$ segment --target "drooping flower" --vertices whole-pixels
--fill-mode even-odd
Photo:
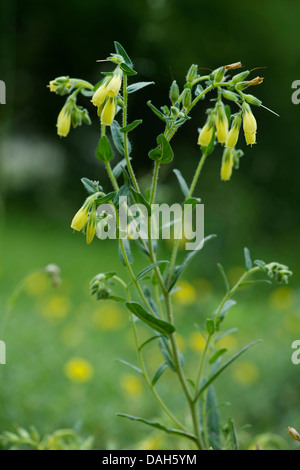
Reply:
[[[243,122],[243,126],[245,138],[247,145],[252,145],[256,143],[256,139],[257,125],[256,120],[253,114],[249,105],[247,104],[248,105],[244,105]]]
[[[234,119],[230,130],[227,137],[226,143],[226,147],[229,148],[233,148],[236,146],[239,136],[240,127],[241,123],[241,117],[239,113]]]
[[[233,157],[234,155],[232,149],[228,149],[226,148],[223,153],[221,169],[221,180],[224,181],[229,181],[231,177],[233,168],[234,161]]]
[[[114,119],[116,112],[116,108],[115,99],[113,98],[108,98],[108,99],[105,104],[101,114],[101,124],[105,125],[106,126],[111,126],[112,123]]]
[[[225,111],[224,105],[222,102],[218,102],[216,106],[216,123],[217,139],[219,143],[225,143],[227,138],[228,130],[228,120]]]
[[[70,227],[77,231],[81,231],[85,225],[87,221],[89,212],[89,209],[87,205],[85,205],[81,207],[75,215],[73,219]]]
[[[68,134],[70,130],[71,124],[71,114],[65,105],[61,110],[58,116],[56,125],[57,127],[57,134],[61,137],[66,137]]]

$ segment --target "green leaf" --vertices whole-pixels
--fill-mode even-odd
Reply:
[[[113,142],[117,150],[120,154],[124,155],[124,134],[120,132],[121,127],[118,122],[115,119],[110,127],[113,141]],[[129,140],[127,140],[128,144],[128,153],[132,152],[131,151],[131,146]]]
[[[168,343],[168,341],[165,337],[161,337],[159,340],[159,346],[162,354],[165,360],[170,368],[173,372],[176,372],[176,368],[173,362],[173,361]]]
[[[100,186],[98,181],[92,181],[89,179],[85,177],[80,179],[84,187],[89,194],[93,194],[95,193],[103,190],[104,189]]]
[[[236,305],[236,301],[232,299],[228,299],[224,304],[219,315],[219,317],[216,326],[218,327],[220,324],[224,319],[228,311],[232,306]]]
[[[97,206],[101,205],[111,200],[116,196],[117,192],[116,191],[112,191],[114,192],[111,192],[106,195],[95,201]]]
[[[186,198],[189,193],[189,189],[187,184],[181,173],[178,169],[174,169],[173,171],[176,176],[179,183],[179,184],[184,196],[185,196]]]
[[[255,259],[254,264],[263,269],[265,267],[266,263],[264,261],[260,260],[256,260]]]
[[[234,450],[239,450],[239,446],[238,441],[234,420],[230,418],[228,422],[228,427],[230,435],[230,439],[233,451]]]
[[[229,281],[226,274],[223,266],[221,265],[223,264],[217,263],[218,268],[223,278],[226,290],[226,292],[229,292],[230,290],[230,286]]]
[[[133,64],[131,60],[123,47],[119,42],[115,41],[114,44],[116,52],[119,55],[123,58],[126,65],[131,68],[133,67]]]
[[[125,168],[127,166],[127,162],[125,158],[124,158],[116,165],[112,171],[116,179],[121,175],[123,168]],[[131,157],[129,157],[129,160],[131,160]]]
[[[152,101],[148,101],[147,104],[154,113],[155,114],[163,121],[166,122],[167,119],[166,119],[165,115],[154,106],[151,102]]]
[[[139,280],[143,278],[146,274],[160,264],[165,263],[169,263],[169,261],[167,260],[160,260],[148,266],[139,273],[136,279]]]
[[[129,188],[131,192],[136,203],[144,205],[147,209],[148,215],[149,217],[151,214],[151,208],[150,206],[142,194],[136,191],[135,190],[135,189],[131,187]]]
[[[246,246],[244,249],[245,265],[247,271],[251,270],[253,266],[249,249]]]
[[[257,280],[253,280],[245,281],[239,284],[240,287],[252,285],[258,283],[266,283],[270,285],[272,284],[272,281],[265,279],[255,279]]]
[[[225,348],[223,348],[219,350],[210,358],[209,363],[212,364],[216,362],[219,358],[220,357],[225,353],[227,352],[227,349]]]
[[[109,296],[109,300],[113,300],[118,302],[122,302],[122,303],[126,302],[126,299],[123,298],[118,296]]]
[[[131,66],[130,68],[127,64],[123,63],[120,66],[120,67],[125,75],[130,76],[135,75],[138,73],[131,68]]]
[[[217,235],[213,234],[204,238],[203,243],[203,245],[201,249],[192,251],[188,254],[183,262],[180,266],[176,266],[168,291],[170,292],[180,276],[189,263],[196,254],[199,253],[208,241],[216,237],[216,236]]]
[[[239,330],[236,328],[232,328],[222,333],[215,338],[215,342],[219,341],[221,339],[226,336],[236,332]]]
[[[100,138],[96,151],[96,156],[100,161],[104,162],[108,162],[112,160],[113,156],[113,152],[110,144],[108,139],[106,135],[105,135]]]
[[[220,422],[220,416],[215,392],[213,386],[210,386],[208,389],[206,404],[206,419],[209,442],[213,450],[221,450]]]
[[[124,127],[120,128],[120,132],[125,133],[127,133],[133,130],[139,125],[143,122],[141,119],[140,120],[136,120]]]
[[[155,373],[151,383],[153,387],[156,384],[160,378],[165,370],[168,368],[168,364],[165,362],[160,365]]]
[[[257,340],[247,345],[243,348],[237,353],[233,356],[214,373],[209,378],[200,389],[197,394],[195,401],[197,401],[201,395],[216,379],[223,371],[245,352],[251,347],[261,341],[262,340]]]
[[[132,84],[128,86],[127,91],[129,93],[133,93],[145,87],[155,83],[155,82],[151,81],[153,82],[139,82]]]
[[[193,435],[189,433],[176,429],[168,428],[157,422],[153,422],[142,418],[122,413],[117,413],[117,416],[129,419],[133,421],[135,421],[140,422],[165,432],[169,434],[172,434],[182,436],[190,439],[194,441],[198,439]]]
[[[209,335],[210,336],[212,336],[215,330],[214,323],[215,322],[211,319],[207,319],[206,322],[206,328]]]
[[[124,250],[128,259],[129,263],[131,264],[133,263],[133,259],[130,248],[130,244],[128,240],[126,239],[122,239]],[[120,240],[119,243],[119,256],[122,263],[125,267],[127,266],[120,246]]]
[[[153,329],[163,334],[168,335],[172,334],[175,330],[174,326],[166,322],[155,317],[146,311],[139,303],[135,302],[126,302],[125,304],[129,311],[130,311],[141,320]]]
[[[116,360],[121,363],[129,367],[137,372],[142,375],[143,375],[143,373],[141,369],[134,365],[124,360],[117,358]]]
[[[153,159],[165,164],[170,162],[173,160],[174,154],[172,149],[168,141],[164,135],[165,134],[161,134],[156,138],[158,146],[154,149],[149,152],[149,158]]]
[[[162,337],[162,335],[156,335],[149,338],[145,341],[139,346],[138,351],[141,351],[145,346],[151,342],[156,339],[158,339]]]

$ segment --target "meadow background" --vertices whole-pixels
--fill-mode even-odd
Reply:
[[[228,337],[226,346],[232,352],[258,337],[264,340],[239,360],[217,384],[220,402],[228,403],[221,408],[223,421],[233,415],[246,449],[264,433],[269,446],[295,447],[286,432],[287,425],[300,428],[299,367],[291,363],[291,343],[300,336],[299,241],[300,227],[299,196],[299,141],[300,109],[291,102],[291,83],[300,78],[300,44],[298,40],[300,5],[292,0],[279,0],[242,3],[235,0],[216,1],[212,4],[196,0],[80,1],[41,3],[34,0],[24,3],[11,0],[0,5],[0,78],[7,84],[7,104],[0,107],[0,317],[4,318],[8,297],[23,278],[30,275],[5,326],[1,325],[0,338],[7,344],[7,365],[0,367],[0,432],[33,425],[43,434],[65,427],[75,428],[82,436],[94,435],[96,449],[174,448],[174,441],[165,439],[155,432],[116,417],[115,412],[159,418],[159,411],[137,376],[115,359],[136,360],[126,311],[110,302],[98,304],[88,293],[88,281],[98,272],[117,269],[122,272],[113,242],[95,242],[87,248],[83,236],[70,230],[70,221],[85,197],[79,178],[99,179],[106,189],[110,189],[104,169],[94,156],[98,138],[98,123],[72,130],[67,140],[57,138],[55,123],[64,98],[49,93],[47,82],[59,75],[74,76],[97,82],[104,67],[95,62],[112,52],[114,39],[124,45],[139,72],[139,80],[153,81],[157,84],[131,96],[129,120],[142,118],[144,122],[136,131],[132,140],[135,157],[134,166],[144,188],[148,186],[151,164],[147,155],[162,127],[145,104],[149,98],[157,107],[166,103],[170,83],[174,77],[181,85],[190,63],[209,68],[241,60],[246,68],[267,67],[257,72],[266,79],[255,91],[265,104],[280,114],[280,119],[262,109],[255,109],[258,123],[257,145],[252,149],[246,148],[239,172],[235,172],[230,183],[220,182],[219,175],[221,153],[216,152],[209,160],[197,191],[205,205],[205,232],[219,234],[192,263],[182,282],[182,289],[177,295],[176,317],[182,331],[181,348],[188,360],[201,352],[203,346],[200,334],[194,332],[194,324],[204,322],[222,296],[222,283],[215,263],[221,262],[234,280],[243,266],[243,247],[248,245],[255,259],[277,260],[290,266],[294,273],[289,286],[265,285],[246,289],[237,296],[238,304],[230,313],[225,327],[238,326],[239,331]],[[199,105],[192,113],[192,121],[178,132],[173,143],[176,159],[164,169],[159,200],[174,201],[177,195],[176,181],[171,169],[179,168],[189,182],[198,161],[197,130],[206,117]],[[50,263],[60,265],[63,285],[53,289],[44,274],[31,274]],[[166,384],[175,381],[170,371],[160,385],[163,394],[169,392]],[[148,348],[149,359],[155,364],[159,360],[154,349]],[[180,407],[180,396],[171,396],[171,406]],[[145,259],[138,254],[136,270],[145,266]],[[92,116],[96,111],[88,104]]]

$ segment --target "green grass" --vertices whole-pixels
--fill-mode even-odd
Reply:
[[[59,428],[74,428],[82,434],[95,436],[95,446],[100,449],[115,448],[137,448],[148,435],[148,428],[116,417],[118,411],[166,422],[149,393],[133,378],[135,373],[117,361],[117,357],[137,364],[127,314],[124,308],[111,303],[97,302],[88,293],[88,282],[96,273],[115,270],[126,277],[125,269],[120,265],[113,242],[97,242],[87,247],[82,234],[73,234],[68,225],[63,226],[45,220],[41,221],[23,215],[8,218],[2,235],[0,269],[0,294],[1,316],[5,315],[5,306],[9,295],[25,276],[50,263],[56,263],[61,267],[63,283],[59,288],[53,288],[41,276],[31,280],[16,302],[5,329],[0,329],[0,338],[7,343],[7,364],[0,366],[1,388],[0,431],[14,430],[16,425],[27,427],[34,424],[41,433],[50,433]],[[299,373],[297,367],[291,363],[291,343],[300,336],[300,310],[297,290],[278,291],[278,286],[261,286],[245,290],[237,295],[238,305],[231,310],[223,329],[238,327],[240,331],[231,336],[231,349],[227,354],[227,358],[245,344],[259,338],[264,340],[252,349],[218,382],[217,389],[220,402],[231,402],[230,406],[221,407],[224,423],[229,416],[233,416],[239,428],[250,422],[252,427],[240,432],[245,447],[262,432],[277,433],[287,440],[287,447],[293,446],[286,432],[287,426],[300,427],[300,413],[298,407]],[[211,284],[207,285],[207,296],[198,297],[199,280],[191,286],[197,300],[193,303],[178,305],[175,310],[176,321],[184,341],[187,375],[193,376],[198,354],[192,348],[194,323],[202,324],[216,306],[222,294],[220,290],[210,292]],[[85,383],[72,383],[65,374],[64,365],[75,356],[88,360],[94,370],[93,378]],[[171,371],[167,371],[158,386],[163,396],[167,397],[169,406],[183,416],[181,395],[169,392],[176,389],[176,380]],[[152,373],[162,360],[154,345],[146,350]],[[175,448],[175,440],[161,440],[150,430],[152,446]],[[203,276],[202,269],[194,262],[186,277],[199,279]],[[134,266],[137,273],[145,264],[144,257],[139,257]],[[144,328],[140,327],[142,334],[148,334]],[[184,448],[185,441],[179,444]]]

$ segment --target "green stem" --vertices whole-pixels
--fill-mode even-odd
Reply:
[[[114,190],[118,192],[119,190],[119,186],[111,168],[110,163],[106,161],[105,164],[106,169],[110,179],[113,186]]]
[[[128,133],[124,133],[124,154],[128,170],[135,189],[136,191],[140,193],[139,185],[135,176],[133,168],[130,161],[128,149],[128,136],[127,138]],[[127,81],[127,77],[124,73],[123,76],[123,100],[124,104],[123,111],[123,121],[122,123],[124,128],[127,124],[127,118],[128,100]]]

